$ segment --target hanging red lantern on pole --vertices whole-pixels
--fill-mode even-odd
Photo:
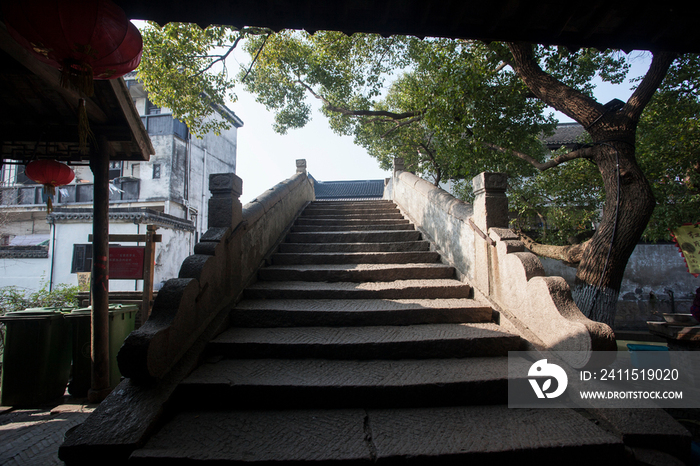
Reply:
[[[64,86],[72,85],[87,96],[93,96],[93,79],[114,79],[134,70],[140,63],[143,44],[140,32],[128,19],[122,9],[109,0],[23,0],[3,2],[3,14],[8,31],[17,42],[32,53],[39,60],[61,70],[61,81]],[[87,128],[87,116],[82,98],[79,107],[79,127]],[[86,144],[89,129],[80,131],[81,147]]]
[[[74,179],[75,175],[72,169],[65,164],[52,160],[43,159],[33,161],[28,164],[25,169],[25,175],[32,180],[44,186],[44,193],[48,195],[47,202],[47,212],[49,213],[53,210],[52,203],[52,198],[55,194],[55,188],[61,186],[69,184]]]
[[[121,8],[108,0],[23,0],[3,3],[3,12],[8,30],[15,40],[31,52],[40,60],[61,70],[66,79],[89,96],[92,79],[114,79],[134,70],[140,62],[142,51],[142,39],[138,30],[129,20]]]

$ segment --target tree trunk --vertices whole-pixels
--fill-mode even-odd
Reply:
[[[642,112],[663,80],[671,64],[675,58],[675,54],[667,52],[655,52],[649,70],[625,105],[621,110],[609,110],[585,94],[567,86],[542,70],[535,58],[532,45],[522,43],[508,43],[513,57],[513,67],[528,87],[539,99],[582,124],[592,137],[594,152],[585,156],[596,164],[603,180],[606,198],[601,224],[586,248],[578,268],[572,295],[580,310],[589,318],[612,326],[615,318],[617,299],[627,262],[645,229],[655,205],[655,201],[650,187],[635,158],[635,140],[636,128]]]
[[[584,252],[578,268],[572,295],[580,310],[589,318],[613,326],[616,312],[616,306],[623,276],[627,262],[643,233],[655,206],[655,201],[648,182],[636,162],[634,155],[634,137],[635,129],[631,128],[599,144],[595,160],[603,179],[606,199],[601,223]]]

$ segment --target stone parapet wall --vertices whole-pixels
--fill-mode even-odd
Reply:
[[[475,199],[473,207],[456,199],[441,189],[402,169],[403,165],[399,159],[395,165],[394,176],[385,189],[385,198],[393,199],[420,229],[428,235],[441,254],[454,265],[474,288],[500,312],[501,318],[520,331],[537,349],[584,352],[579,359],[568,361],[573,367],[581,367],[587,363],[592,351],[615,351],[613,330],[606,325],[592,321],[584,316],[573,301],[568,284],[562,277],[546,277],[541,261],[526,249],[515,233],[508,229],[508,209],[506,195],[507,177],[499,173],[483,173],[473,179]]]
[[[256,272],[265,258],[272,252],[301,209],[309,202],[314,200],[314,185],[304,172],[299,172],[289,179],[266,191],[262,195],[243,206],[243,220],[246,225],[246,231],[242,237],[241,266],[244,276],[244,285],[254,278]]]
[[[431,240],[438,248],[443,257],[456,266],[460,273],[466,276],[470,281],[474,279],[474,232],[468,224],[468,220],[473,214],[473,206],[455,198],[445,191],[411,173],[403,171],[398,173],[387,185],[385,191],[385,198],[391,198],[399,207]]]
[[[145,324],[128,336],[118,356],[119,367],[124,376],[136,380],[160,379],[166,376],[198,339],[220,315],[226,314],[239,298],[245,286],[253,280],[262,261],[274,248],[301,209],[314,195],[313,184],[309,181],[305,172],[297,172],[293,177],[277,185],[243,208],[238,199],[242,192],[242,180],[233,174],[215,174],[210,176],[210,189],[212,193],[208,206],[209,228],[194,249],[194,253],[184,260],[177,279],[168,280],[159,292],[149,318]]]

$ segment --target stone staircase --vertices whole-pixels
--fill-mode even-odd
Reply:
[[[521,349],[522,339],[493,323],[491,308],[473,300],[470,287],[455,278],[455,269],[440,262],[440,257],[389,200],[356,202],[313,202],[304,210],[269,265],[259,271],[259,281],[246,289],[243,299],[231,313],[231,327],[210,343],[203,363],[177,387],[166,422],[144,447],[132,453],[130,464],[176,464],[213,462],[246,464],[359,463],[365,462],[426,464],[489,463],[519,460],[564,460],[568,463],[621,463],[624,451],[621,441],[572,410],[507,409],[507,351]]]

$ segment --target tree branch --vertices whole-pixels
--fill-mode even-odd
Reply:
[[[538,170],[543,171],[552,168],[569,161],[580,158],[589,158],[593,156],[593,152],[592,148],[588,147],[569,152],[556,157],[543,163],[539,162],[535,159],[527,154],[515,150],[511,150],[489,143],[483,142],[484,146],[503,153],[514,156],[529,163]]]
[[[271,34],[267,34],[264,39],[263,42],[257,52],[256,55],[252,61],[250,66],[247,71],[243,77],[241,81],[244,82],[249,74],[252,70],[253,67],[261,53],[266,43]]]
[[[566,85],[543,71],[535,59],[532,44],[511,42],[507,44],[513,56],[513,61],[511,65],[528,87],[539,99],[577,121],[585,127],[589,127],[605,110],[603,106],[590,97]]]
[[[627,102],[621,111],[636,123],[639,119],[644,109],[651,99],[653,95],[661,84],[667,73],[670,66],[678,55],[670,52],[659,52],[654,54],[649,69],[639,85]]]
[[[194,78],[203,74],[214,66],[216,63],[225,61],[237,46],[239,42],[243,39],[244,35],[242,32],[236,39],[226,52],[222,55],[214,55],[218,58],[209,63],[209,65],[199,71],[188,78]]]
[[[420,148],[422,148],[431,162],[435,171],[435,178],[434,185],[438,187],[442,177],[442,171],[439,165],[436,161],[433,153],[424,143],[420,143],[418,151],[420,154]]]
[[[423,116],[424,115],[421,115],[396,123],[396,125],[383,134],[381,137],[383,139],[396,130],[404,126],[410,125],[411,123],[422,120]],[[378,121],[391,122],[396,120],[390,119],[380,120],[376,119],[372,121]]]
[[[381,110],[352,110],[340,107],[334,105],[323,96],[317,93],[307,84],[300,79],[297,79],[297,83],[301,85],[316,98],[322,101],[325,107],[330,111],[351,116],[380,116],[389,118],[392,120],[400,120],[423,115],[425,110],[398,113]]]
[[[581,260],[584,252],[590,243],[590,239],[583,243],[573,245],[565,246],[544,245],[535,241],[531,238],[521,232],[517,233],[523,242],[526,248],[538,256],[550,258],[563,261],[568,265],[576,267]]]

